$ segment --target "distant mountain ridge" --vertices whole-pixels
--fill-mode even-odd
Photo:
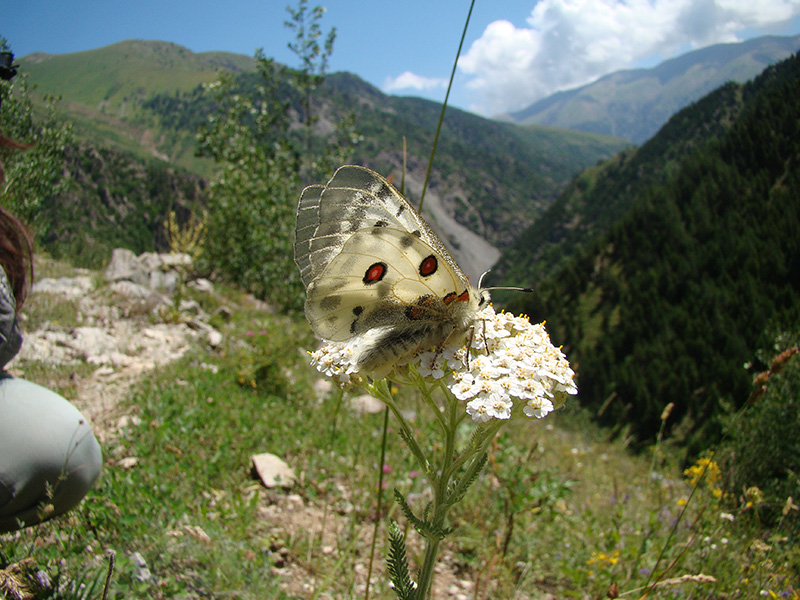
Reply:
[[[32,53],[19,59],[20,63],[36,82],[42,93],[62,96],[65,100],[86,103],[94,100],[107,102],[111,106],[116,106],[129,94],[139,88],[151,93],[165,91],[188,91],[199,84],[213,81],[221,69],[234,72],[255,71],[255,64],[252,57],[229,52],[209,52],[195,53],[184,47],[171,42],[140,40],[126,40],[98,49],[65,54]]]
[[[729,81],[743,83],[759,74],[768,66],[788,57],[800,48],[800,35],[787,37],[766,36],[732,44],[720,44],[697,50],[663,62],[653,68],[618,71],[585,86],[551,95],[522,110],[510,114],[509,118],[515,123],[547,125],[617,136],[641,144],[654,135],[672,114]]]
[[[224,69],[236,73],[255,72],[254,58],[227,52],[194,53],[186,48],[170,42],[138,40],[126,40],[98,49],[60,55],[33,53],[18,59],[22,72],[27,74],[36,87],[35,92],[40,97],[47,95],[61,98],[60,111],[76,124],[80,136],[98,143],[119,148],[141,155],[154,156],[204,175],[209,173],[210,163],[194,156],[193,140],[167,139],[151,113],[141,106],[155,94],[177,94],[186,93],[218,78],[219,71]]]

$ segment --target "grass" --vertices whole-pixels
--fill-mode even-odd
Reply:
[[[236,291],[221,287],[217,296],[195,296],[209,312],[224,304],[233,311],[230,321],[215,321],[226,337],[221,350],[198,348],[177,362],[142,375],[116,410],[124,423],[105,438],[103,476],[78,509],[54,521],[13,534],[0,535],[0,568],[26,560],[48,574],[59,590],[29,597],[101,598],[111,551],[116,558],[107,598],[363,598],[375,508],[383,414],[357,414],[335,391],[319,395],[305,352],[315,344],[304,320],[270,314]],[[504,599],[601,598],[615,584],[623,597],[644,598],[646,585],[660,581],[647,598],[753,598],[763,592],[797,598],[799,553],[782,529],[762,530],[753,506],[725,495],[710,477],[693,485],[662,445],[653,470],[650,456],[634,456],[600,430],[574,404],[539,423],[511,422],[493,445],[488,467],[463,503],[451,513],[456,532],[447,540],[435,586],[439,597]],[[377,573],[369,597],[389,599],[383,568],[389,518],[407,527],[389,492],[396,486],[417,506],[425,505],[426,488],[401,440],[390,432],[384,469],[386,485],[378,544]],[[278,454],[293,467],[299,478],[293,489],[265,489],[250,476],[251,455],[262,452]],[[40,380],[79,402],[71,373],[92,370],[90,365],[55,367],[26,363],[26,377]],[[53,303],[31,302],[31,322],[52,319]],[[406,530],[411,565],[419,565],[422,546],[414,532]],[[434,424],[414,421],[421,434],[434,438]],[[407,397],[407,409],[422,414],[415,398]]]

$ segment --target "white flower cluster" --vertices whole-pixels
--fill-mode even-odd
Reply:
[[[553,346],[543,324],[531,324],[528,318],[505,313],[496,313],[490,305],[480,312],[470,341],[423,352],[411,358],[406,364],[414,365],[424,378],[443,379],[455,397],[466,402],[467,413],[477,422],[484,422],[494,419],[510,419],[515,403],[523,405],[522,412],[529,417],[541,418],[562,404],[566,394],[577,394],[573,371],[561,350]],[[349,343],[329,343],[312,354],[312,363],[318,370],[335,379],[340,385],[351,383],[351,375],[357,374],[357,350]]]
[[[467,413],[477,422],[510,418],[515,404],[523,404],[522,412],[529,417],[541,418],[562,404],[566,394],[577,394],[573,371],[561,350],[553,346],[543,324],[532,324],[528,318],[502,312],[497,314],[490,305],[479,313],[470,344],[454,349],[447,348],[438,354],[431,352],[423,353],[414,361],[421,374],[437,378],[445,376],[447,385],[456,398],[466,402]]]
[[[355,361],[355,354],[350,344],[338,342],[327,342],[315,351],[310,353],[312,366],[325,375],[332,378],[339,385],[344,387],[351,383],[351,375],[357,373],[357,365]]]

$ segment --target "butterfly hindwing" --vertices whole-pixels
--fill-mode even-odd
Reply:
[[[466,283],[444,262],[436,255],[436,250],[414,235],[407,232],[387,227],[375,227],[352,234],[340,251],[330,262],[323,273],[310,284],[307,291],[306,313],[315,331],[324,338],[336,341],[342,341],[375,327],[397,325],[410,320],[420,321],[445,319],[446,315],[442,313],[443,298],[454,298],[467,290]]]

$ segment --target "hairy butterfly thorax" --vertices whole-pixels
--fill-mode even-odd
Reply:
[[[397,362],[465,335],[474,325],[478,311],[489,303],[488,292],[471,286],[468,279],[439,239],[411,205],[387,180],[371,170],[357,166],[340,167],[327,184],[307,187],[303,192],[298,205],[295,256],[307,294],[305,313],[315,333],[325,340],[350,343],[358,371],[366,373],[385,373]]]

